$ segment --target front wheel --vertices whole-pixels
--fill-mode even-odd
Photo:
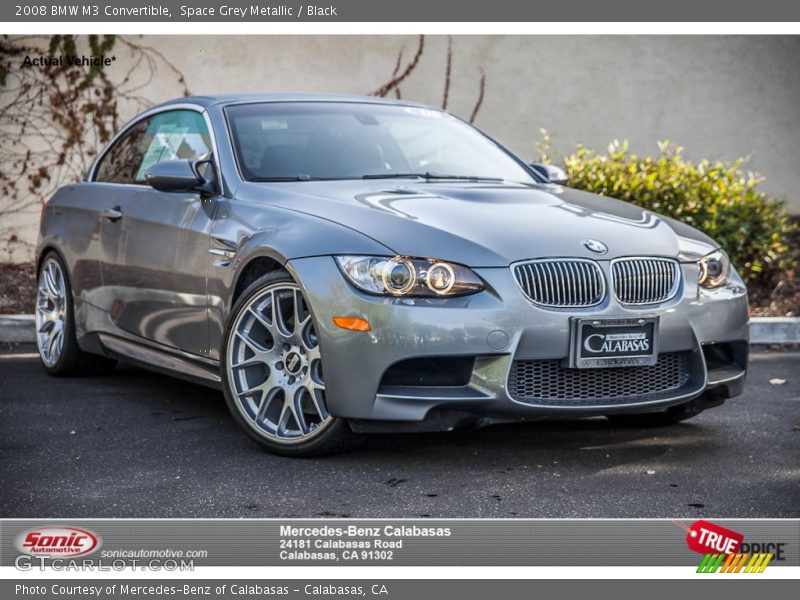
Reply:
[[[350,446],[355,436],[346,421],[333,417],[327,410],[322,356],[313,317],[301,290],[288,273],[281,271],[263,276],[250,285],[235,304],[224,338],[222,374],[225,397],[230,410],[237,422],[255,439],[273,453],[289,456],[315,456],[341,451]]]

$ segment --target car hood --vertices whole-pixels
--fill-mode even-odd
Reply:
[[[555,185],[534,185],[503,183],[446,183],[366,181],[314,181],[273,184],[248,184],[247,194],[284,208],[316,216],[341,224],[373,239],[400,255],[443,259],[474,267],[498,267],[529,258],[565,256],[608,259],[620,256],[649,255],[677,257],[683,260],[694,260],[717,247],[713,240],[691,227],[628,203]],[[600,241],[608,247],[608,253],[601,255],[591,252],[582,242],[589,239]]]

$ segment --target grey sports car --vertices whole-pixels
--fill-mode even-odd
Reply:
[[[689,226],[626,203],[569,189],[557,167],[526,164],[486,134],[441,110],[406,102],[347,96],[237,95],[180,98],[142,113],[125,126],[100,153],[82,182],[61,188],[45,205],[38,248],[37,337],[43,367],[54,376],[105,371],[122,359],[222,389],[233,416],[249,434],[273,452],[298,456],[336,451],[364,432],[445,430],[511,420],[595,416],[641,426],[678,422],[741,392],[747,368],[748,318],[745,286],[718,243]]]

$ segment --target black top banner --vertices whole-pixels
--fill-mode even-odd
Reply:
[[[667,2],[649,2],[641,0],[572,0],[565,2],[550,0],[494,0],[490,2],[442,0],[320,0],[310,5],[301,0],[287,2],[248,0],[130,0],[111,3],[67,2],[46,2],[25,1],[0,4],[0,19],[4,22],[212,22],[285,22],[289,21],[346,22],[769,22],[800,22],[800,3],[783,0],[761,0],[757,5],[743,0],[671,0]]]

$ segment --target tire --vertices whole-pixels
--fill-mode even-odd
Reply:
[[[49,251],[42,260],[37,275],[36,332],[37,347],[42,364],[47,373],[53,376],[97,375],[110,372],[116,366],[116,361],[108,357],[86,353],[80,349],[76,335],[74,308],[74,300],[67,270],[59,255],[53,251]]]
[[[702,410],[694,410],[690,402],[689,405],[682,405],[671,407],[663,411],[642,413],[611,415],[607,415],[607,419],[616,425],[627,427],[647,428],[648,427],[662,427],[676,424],[694,417],[704,411]]]
[[[327,410],[321,355],[314,320],[300,288],[286,271],[275,271],[260,277],[244,291],[233,307],[224,336],[221,358],[221,374],[226,403],[236,422],[254,439],[273,454],[293,457],[312,457],[342,452],[352,447],[357,440],[347,421],[330,415]]]

